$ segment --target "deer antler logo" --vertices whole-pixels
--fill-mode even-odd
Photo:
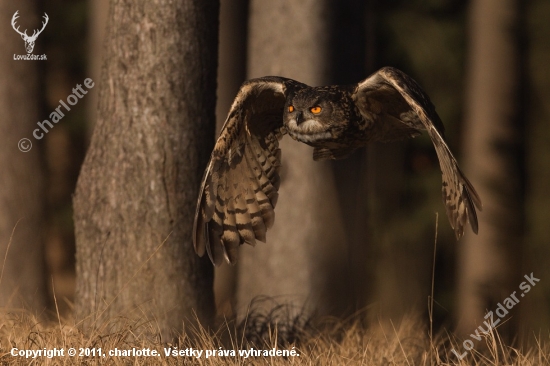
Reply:
[[[19,31],[19,25],[16,29],[16,20],[19,16],[17,10],[13,16],[11,22],[13,28],[16,32],[20,34],[25,43],[26,52],[31,54],[34,48],[35,42],[39,34],[43,31],[47,24],[49,19],[45,12],[43,16],[45,20],[42,24],[42,28],[38,31],[35,29],[31,37],[27,35],[27,29],[23,32]]]

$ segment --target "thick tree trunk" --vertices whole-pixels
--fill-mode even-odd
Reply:
[[[470,16],[470,38],[464,140],[464,164],[467,175],[475,185],[484,204],[483,211],[479,216],[479,236],[467,233],[460,244],[458,273],[459,287],[458,331],[463,334],[470,334],[483,322],[486,311],[495,311],[498,303],[506,299],[522,282],[519,271],[521,260],[518,254],[521,247],[524,219],[522,180],[522,147],[523,126],[520,117],[520,85],[518,41],[518,0],[476,0],[471,3]]]
[[[23,39],[9,27],[12,16],[18,9],[19,15],[17,22],[21,29],[39,27],[41,17],[32,0],[26,0],[17,2],[0,2],[0,24],[4,25],[4,31],[0,32],[0,48],[3,54],[0,58],[0,127],[0,202],[0,301],[0,307],[23,307],[42,312],[46,303],[45,280],[42,234],[44,199],[42,167],[40,163],[39,144],[32,133],[41,117],[39,113],[38,72],[38,61],[13,60],[13,55],[26,54]],[[22,149],[33,145],[31,151],[23,152],[18,149],[18,140]],[[38,54],[39,44],[42,38],[38,38],[34,53]],[[29,141],[21,141],[24,137]]]
[[[193,218],[201,176],[213,145],[219,2],[215,0],[189,0],[178,2],[161,1],[156,3],[126,0],[111,2],[107,33],[108,39],[101,83],[95,83],[100,88],[98,120],[79,179],[74,199],[77,257],[76,315],[78,319],[88,318],[90,326],[118,316],[148,318],[165,337],[182,331],[182,324],[196,316],[205,323],[213,316],[212,267],[207,258],[200,259],[194,252],[191,239]]]
[[[281,142],[282,157],[281,184],[274,225],[267,234],[267,244],[259,243],[254,249],[244,245],[240,254],[237,294],[237,310],[243,315],[253,297],[261,295],[273,297],[277,303],[292,303],[299,312],[303,306],[316,308],[320,314],[336,313],[350,303],[346,298],[349,282],[342,279],[346,271],[347,245],[330,162],[313,162],[311,148],[285,137]],[[250,7],[248,72],[250,78],[268,75],[278,75],[293,78],[311,85],[322,85],[330,82],[330,1],[295,1],[287,0],[267,1],[253,0]]]

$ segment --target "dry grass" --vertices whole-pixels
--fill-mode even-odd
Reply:
[[[69,321],[46,323],[38,321],[35,317],[23,311],[3,312],[0,316],[0,365],[159,365],[333,365],[550,365],[550,349],[539,341],[538,346],[524,352],[506,347],[495,333],[486,335],[464,359],[460,360],[450,351],[453,347],[462,354],[462,347],[446,334],[439,335],[430,343],[427,327],[414,320],[406,319],[399,325],[385,327],[378,325],[365,329],[356,321],[343,322],[325,320],[322,325],[313,326],[311,321],[295,320],[292,326],[283,327],[280,334],[275,324],[282,319],[272,316],[251,314],[246,326],[236,327],[225,322],[215,334],[199,328],[192,337],[179,337],[178,350],[190,348],[203,351],[201,358],[182,356],[176,357],[164,355],[164,349],[171,347],[160,342],[150,335],[155,333],[156,326],[151,322],[132,323],[119,318],[87,335],[83,333]],[[101,348],[103,353],[113,350],[144,349],[155,350],[161,355],[157,357],[117,356],[68,356],[67,352],[72,346],[78,353],[80,348]],[[294,350],[299,356],[290,357],[252,356],[246,358],[238,353],[239,349],[249,349],[254,345],[254,349],[270,350],[276,347],[280,350]],[[14,347],[21,350],[64,349],[64,355],[51,358],[42,356],[35,358],[14,357],[10,353]],[[235,351],[235,356],[206,356],[206,350]],[[245,335],[254,340],[254,344],[247,342]]]

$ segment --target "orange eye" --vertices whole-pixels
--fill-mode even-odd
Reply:
[[[310,108],[310,110],[313,114],[317,114],[321,112],[322,110],[323,109],[319,106],[315,106],[315,107]]]
[[[294,110],[294,108],[291,104],[288,108],[288,112],[293,112]]]

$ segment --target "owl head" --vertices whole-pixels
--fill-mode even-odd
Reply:
[[[351,104],[348,95],[341,88],[327,87],[306,87],[289,96],[286,103],[283,117],[284,123],[290,136],[294,139],[312,146],[318,146],[339,138],[342,132],[349,123],[350,107]]]

